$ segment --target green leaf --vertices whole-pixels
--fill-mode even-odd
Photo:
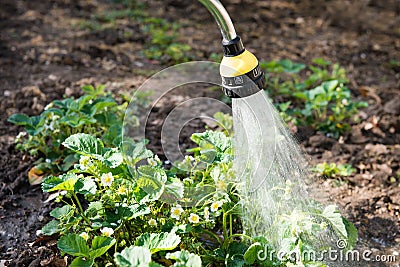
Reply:
[[[66,173],[68,174],[63,174],[57,177],[55,176],[50,176],[44,179],[42,183],[42,190],[45,192],[50,192],[60,190],[72,191],[74,190],[74,186],[78,179],[77,175],[73,173]]]
[[[184,195],[184,185],[182,181],[178,178],[168,178],[167,182],[166,182],[164,191],[162,197],[161,197],[163,201],[170,203],[174,202],[179,199],[182,199]]]
[[[62,167],[61,167],[63,172],[67,172],[77,161],[76,156],[75,158],[76,154],[71,154],[67,156],[66,156],[63,161]]]
[[[346,227],[347,235],[347,245],[348,243],[347,249],[349,250],[353,249],[356,245],[358,238],[358,231],[356,227],[350,222],[347,219],[343,218],[342,219]]]
[[[146,142],[144,141],[138,142],[136,143],[132,140],[124,140],[123,142],[122,149],[124,154],[127,158],[130,163],[130,164],[134,165],[140,161],[144,159],[146,159],[152,156],[153,156],[153,154],[150,150],[146,149]]]
[[[150,166],[144,165],[146,166],[139,166],[138,171],[140,176],[137,180],[136,183],[138,187],[148,194],[141,200],[141,203],[145,203],[145,202],[157,200],[161,196],[164,191],[165,185],[167,178],[166,174],[164,170],[154,168]]]
[[[84,238],[76,234],[67,234],[69,235],[62,236],[57,243],[58,248],[63,252],[69,254],[73,256],[80,256],[84,257],[89,258],[89,250],[90,250]]]
[[[92,106],[90,112],[92,116],[97,113],[104,110],[104,109],[109,107],[113,107],[117,105],[117,103],[112,101],[100,101],[102,102],[98,102]]]
[[[278,65],[279,64],[283,67],[283,71],[289,73],[297,73],[304,69],[306,66],[306,65],[299,63],[295,63],[288,59],[283,59],[285,60],[278,61]]]
[[[72,209],[73,208],[69,205],[65,205],[61,207],[58,207],[54,209],[50,212],[50,215],[56,219],[60,220],[60,219],[68,214]]]
[[[232,144],[231,139],[221,132],[211,131],[207,131],[203,133],[196,133],[191,136],[191,139],[197,144],[201,147],[204,147],[207,143],[211,145],[221,152],[225,152],[227,149],[232,147]]]
[[[149,249],[145,247],[133,246],[129,246],[131,247],[126,248],[120,253],[115,253],[114,259],[117,265],[121,267],[143,267],[148,266],[151,261],[151,253]]]
[[[144,246],[150,249],[151,254],[153,254],[159,251],[166,250],[172,250],[176,248],[179,244],[181,240],[179,236],[174,233],[161,232],[163,233],[145,233],[139,236],[134,244],[140,246]]]
[[[171,266],[176,267],[199,267],[203,266],[200,264],[202,264],[200,256],[197,255],[185,250],[181,250],[183,251],[177,251],[173,253],[167,253],[166,257],[167,259],[171,259],[177,261]]]
[[[103,142],[108,144],[112,144],[119,147],[120,146],[122,137],[123,137],[122,132],[122,126],[120,122],[115,122],[117,123],[113,123],[107,130],[102,137]]]
[[[239,267],[244,266],[245,262],[243,256],[248,247],[246,244],[239,242],[235,241],[230,243],[229,244],[226,250],[227,264],[228,267]]]
[[[91,85],[83,85],[81,89],[87,94],[94,94],[95,92],[95,88]]]
[[[340,213],[336,206],[337,205],[328,205],[324,210],[321,215],[324,219],[328,221],[335,231],[342,237],[347,237],[347,233],[346,226]]]
[[[96,217],[99,211],[103,210],[103,205],[101,201],[94,201],[90,202],[88,207],[85,212],[85,216],[90,217],[88,218]]]
[[[91,259],[92,257],[93,259],[99,257],[108,251],[116,242],[117,241],[113,238],[102,236],[96,236],[92,241],[91,250],[89,254]]]
[[[85,259],[81,258],[83,257],[77,257],[79,258],[75,258],[71,263],[70,267],[89,267],[93,266],[94,262],[94,259],[89,259],[91,260]]]
[[[103,163],[107,166],[111,168],[115,168],[122,164],[123,162],[123,157],[122,153],[112,151],[111,149],[104,154],[104,158]]]
[[[31,125],[31,122],[30,117],[24,114],[20,114],[16,113],[18,114],[13,114],[8,118],[8,122],[13,123],[13,124],[22,126]]]
[[[322,58],[314,58],[312,62],[319,65],[323,66],[327,66],[331,64],[331,62],[327,61]]]
[[[257,261],[259,257],[258,255],[260,250],[263,250],[261,243],[257,242],[252,244],[251,244],[244,254],[244,259],[248,264],[252,264]]]
[[[66,147],[70,149],[79,154],[88,156],[93,154],[102,155],[104,152],[104,146],[102,142],[98,139],[95,137],[88,134],[80,133],[79,133],[68,137],[62,144]]]
[[[43,226],[41,230],[43,235],[49,236],[54,234],[60,231],[59,225],[59,221],[55,220],[53,220],[47,223],[47,224]]]
[[[134,204],[127,207],[118,206],[118,214],[122,217],[127,220],[130,220],[140,216],[149,214],[151,212],[149,207],[147,205],[141,204]]]
[[[331,81],[327,81],[322,83],[321,85],[324,89],[326,92],[330,92],[335,90],[335,88],[337,88],[339,84],[339,81],[337,80],[333,80]]]
[[[89,178],[82,178],[84,179],[80,179],[76,182],[75,187],[76,192],[84,195],[91,194],[95,194],[97,190],[97,186],[95,181],[93,179]]]

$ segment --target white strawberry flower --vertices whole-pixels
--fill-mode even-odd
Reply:
[[[200,219],[198,215],[193,213],[191,213],[188,219],[189,222],[194,224],[199,223],[199,219]]]
[[[213,202],[210,207],[211,212],[216,212],[222,205],[222,201],[215,201],[217,202]]]
[[[171,208],[171,218],[173,218],[177,220],[181,219],[180,218],[180,216],[184,211],[181,206],[182,205],[177,204],[176,206]]]
[[[84,239],[86,240],[84,241],[87,241],[89,237],[88,233],[87,232],[83,232],[78,236],[80,236]]]
[[[90,157],[88,156],[81,156],[79,160],[79,164],[83,166],[87,166],[90,162]]]
[[[109,237],[113,235],[114,231],[113,229],[108,227],[105,227],[100,230],[103,235],[107,237]]]
[[[151,218],[150,220],[149,218],[148,224],[151,226],[157,226],[157,221],[155,219]]]
[[[101,182],[103,186],[111,186],[114,180],[114,178],[111,172],[107,173],[102,174],[101,178]]]

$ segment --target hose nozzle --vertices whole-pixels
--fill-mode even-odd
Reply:
[[[265,76],[263,72],[259,67],[258,60],[252,53],[245,49],[239,36],[237,36],[232,22],[226,10],[220,2],[219,0],[199,0],[208,10],[214,17],[221,31],[223,39],[222,43],[224,52],[224,56],[220,68],[220,72],[222,79],[223,92],[230,98],[239,98],[249,96],[263,89],[265,81]]]
[[[224,93],[231,98],[240,98],[249,96],[256,93],[261,90],[262,90],[265,84],[265,73],[260,69],[258,61],[256,57],[252,53],[245,49],[239,36],[230,41],[223,40],[222,43],[224,51],[224,55],[220,67],[220,74],[222,78],[222,88]]]

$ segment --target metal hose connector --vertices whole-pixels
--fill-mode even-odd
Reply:
[[[236,32],[231,19],[228,13],[219,0],[199,0],[199,2],[203,4],[209,11],[212,14],[216,21],[220,29],[221,33],[223,37],[223,41],[228,42],[236,38],[237,37]]]

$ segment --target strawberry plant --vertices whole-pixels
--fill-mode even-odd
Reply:
[[[95,87],[88,85],[82,87],[84,95],[76,99],[72,98],[68,98],[61,100],[56,100],[47,105],[44,111],[39,115],[30,117],[24,114],[14,114],[9,117],[8,121],[17,125],[24,126],[25,131],[20,133],[16,138],[17,148],[35,157],[40,157],[36,166],[36,171],[41,173],[46,172],[68,171],[78,159],[76,154],[72,151],[65,148],[62,144],[67,137],[74,134],[83,132],[101,137],[105,144],[109,146],[116,145],[121,141],[120,137],[121,133],[123,116],[127,103],[120,105],[108,94],[104,90],[104,86]]]
[[[350,99],[350,91],[341,83],[337,80],[325,81],[320,85],[312,89],[301,92],[294,93],[294,96],[304,101],[304,108],[295,112],[299,113],[304,119],[306,124],[313,126],[317,130],[324,132],[336,138],[350,130],[350,126],[348,120],[352,118],[357,121],[357,117],[358,109],[367,106],[367,102],[355,102]]]
[[[101,140],[92,135],[80,133],[68,137],[63,143],[65,147],[78,154],[81,160],[67,173],[46,178],[42,184],[43,190],[56,195],[56,201],[64,205],[53,210],[50,214],[55,218],[42,228],[42,233],[46,235],[60,234],[58,246],[61,251],[74,257],[71,266],[91,266],[98,262],[104,264],[116,264],[120,266],[201,266],[213,263],[218,266],[252,266],[256,264],[263,266],[280,266],[293,263],[293,259],[287,258],[278,259],[277,255],[263,259],[257,256],[260,251],[274,246],[264,237],[251,237],[243,233],[240,216],[240,208],[241,198],[236,189],[235,175],[232,168],[232,143],[230,138],[220,131],[208,131],[194,134],[191,139],[199,146],[190,150],[194,156],[188,156],[169,170],[164,168],[161,161],[150,151],[146,149],[144,143],[126,140],[118,147],[106,148]],[[333,227],[342,238],[350,239],[349,244],[354,244],[356,230],[344,220],[334,206],[329,206],[323,209],[316,204],[314,213],[296,210],[289,214],[283,214],[272,228],[279,233],[284,241],[280,250],[289,253],[296,249],[302,251],[312,248],[303,244],[311,245],[314,240],[308,239],[328,227]],[[146,159],[148,164],[136,165]],[[311,263],[308,259],[300,263]],[[321,263],[314,266],[325,266]]]
[[[329,163],[326,162],[315,165],[311,170],[321,176],[323,176],[329,178],[341,177],[350,176],[355,170],[351,165],[347,164],[343,164]]]
[[[344,85],[349,82],[347,81],[345,69],[336,64],[331,65],[331,63],[322,59],[318,58],[309,66],[287,60],[264,62],[259,64],[271,76],[268,78],[266,91],[279,101],[276,105],[285,121],[297,125],[308,125],[317,130],[336,138],[349,131],[351,120],[357,120],[356,116],[359,109],[367,106],[367,102],[356,102],[351,99],[351,91]],[[299,72],[306,71],[307,75],[303,80]]]
[[[49,213],[53,219],[42,228],[41,233],[47,236],[58,236],[57,245],[60,251],[70,257],[71,266],[167,266],[326,266],[314,258],[292,258],[291,254],[316,252],[329,248],[331,244],[320,247],[317,238],[329,228],[339,237],[347,241],[350,250],[357,240],[357,231],[354,226],[342,217],[335,206],[324,207],[316,203],[305,210],[296,209],[279,215],[268,230],[278,238],[278,243],[263,236],[251,236],[247,234],[243,223],[242,210],[243,197],[238,190],[239,186],[233,168],[232,127],[232,117],[218,112],[215,116],[219,121],[218,130],[192,134],[191,139],[197,146],[189,150],[190,154],[170,168],[166,168],[156,155],[146,148],[146,142],[122,137],[122,114],[125,105],[118,105],[109,95],[105,94],[102,86],[96,88],[85,86],[85,95],[77,99],[69,98],[59,101],[53,101],[41,115],[33,117],[17,114],[10,117],[10,121],[26,127],[27,135],[20,138],[18,147],[33,154],[51,160],[49,168],[56,167],[58,174],[43,178],[42,189],[59,205]],[[281,197],[286,199],[292,185],[287,183],[287,188],[270,188],[283,192]],[[268,250],[268,257],[259,256]]]

